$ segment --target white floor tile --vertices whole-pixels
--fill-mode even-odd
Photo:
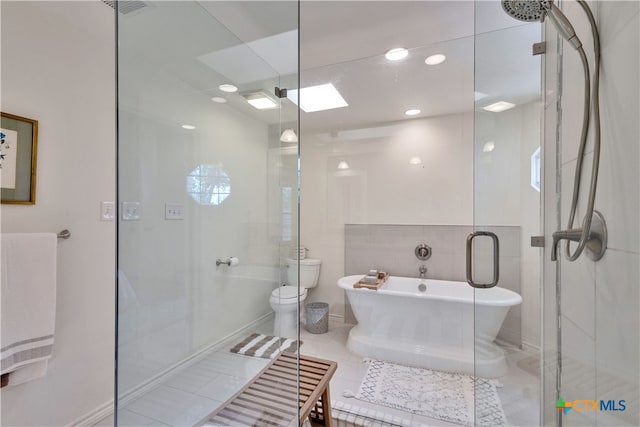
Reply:
[[[197,391],[197,395],[223,402],[228,399],[245,386],[247,382],[246,379],[223,374],[220,374],[199,390]]]
[[[167,386],[160,386],[129,404],[125,409],[147,417],[155,419],[172,426],[190,426],[196,423],[218,407],[221,402],[192,394]]]

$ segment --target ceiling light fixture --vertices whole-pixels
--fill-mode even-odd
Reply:
[[[341,160],[337,166],[337,169],[340,170],[345,170],[349,169],[349,165],[345,160]]]
[[[259,92],[247,93],[242,95],[247,101],[250,105],[257,109],[261,110],[272,109],[278,107],[278,103],[268,95],[264,92],[260,91]]]
[[[510,109],[515,107],[516,105],[508,102],[502,101],[500,101],[483,107],[484,110],[492,112],[502,112]]]
[[[430,56],[425,59],[425,64],[430,65],[436,65],[440,64],[446,60],[446,56],[443,54],[435,54]]]
[[[421,110],[417,109],[410,109],[406,111],[405,112],[404,114],[408,116],[413,116],[417,115],[421,113]]]
[[[224,92],[230,93],[237,92],[238,88],[235,86],[231,84],[221,84],[220,86],[219,84],[219,89]]]
[[[210,99],[214,102],[219,103],[225,103],[228,101],[225,98],[221,97],[213,97]]]
[[[410,165],[414,165],[414,166],[423,164],[423,162],[419,156],[414,156],[410,158],[409,163]]]
[[[290,128],[288,128],[283,131],[280,137],[280,141],[285,142],[297,143],[298,142],[298,138],[294,130]]]
[[[334,109],[348,106],[348,104],[335,87],[330,83],[303,88],[300,91],[299,102],[299,106],[305,113]],[[287,98],[298,106],[298,89],[291,89],[287,91]]]
[[[389,50],[388,50],[385,54],[386,59],[393,61],[397,61],[402,59],[408,56],[408,50],[404,48],[393,48]]]
[[[196,126],[187,124],[183,124],[181,127],[186,130],[195,130],[196,128]]]

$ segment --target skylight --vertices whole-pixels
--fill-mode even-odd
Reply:
[[[331,83],[302,88],[300,92],[300,102],[299,106],[305,113],[321,111],[344,107],[348,106],[348,104],[337,90]],[[287,97],[298,106],[298,89],[292,89],[287,91]]]

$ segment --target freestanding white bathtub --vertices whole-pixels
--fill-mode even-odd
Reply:
[[[503,288],[475,289],[463,282],[397,277],[391,276],[379,290],[354,289],[353,285],[361,279],[362,275],[345,276],[338,280],[338,286],[346,290],[347,296],[358,323],[350,332],[347,343],[349,349],[361,355],[407,365],[452,372],[464,373],[481,377],[498,377],[505,373],[507,367],[503,351],[493,342],[511,306],[520,304],[523,300],[519,294]]]

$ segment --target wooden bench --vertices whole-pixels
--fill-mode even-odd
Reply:
[[[272,361],[241,390],[229,399],[219,408],[195,426],[288,426],[300,426],[308,418],[312,423],[332,427],[330,393],[329,388],[330,380],[337,368],[337,362],[300,355],[299,386],[298,390],[298,355],[284,351]],[[299,418],[294,402],[299,404]]]

